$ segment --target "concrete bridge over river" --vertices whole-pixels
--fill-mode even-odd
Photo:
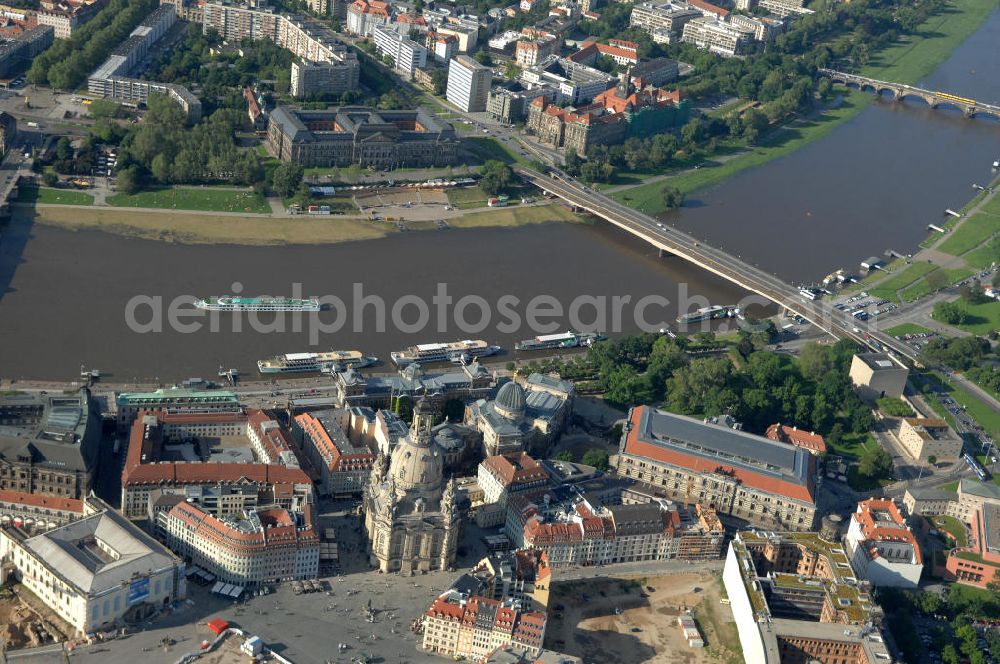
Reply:
[[[799,315],[834,337],[851,339],[863,346],[888,352],[900,363],[916,361],[916,351],[892,336],[878,330],[823,301],[805,297],[799,288],[730,254],[698,241],[693,237],[616,201],[587,187],[558,170],[543,174],[525,167],[515,166],[515,171],[528,182],[576,207],[608,221],[660,249],[717,275],[747,290],[762,296],[791,312]]]

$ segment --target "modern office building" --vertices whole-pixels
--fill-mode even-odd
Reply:
[[[891,500],[868,499],[859,503],[852,517],[844,542],[854,570],[859,578],[868,580],[872,585],[917,589],[923,569],[923,560],[919,545],[896,504]]]
[[[645,2],[634,4],[630,18],[630,26],[644,30],[651,34],[658,33],[668,35],[672,35],[674,40],[679,40],[686,23],[703,15],[699,10],[683,2],[668,1],[664,2]]]
[[[384,111],[361,106],[334,107],[323,110],[304,110],[280,106],[270,113],[267,146],[271,153],[283,161],[291,161],[306,167],[347,166],[353,164],[381,169],[450,165],[455,158],[458,140],[453,128],[425,109]]]
[[[317,578],[319,568],[320,540],[313,524],[311,505],[305,504],[300,512],[276,507],[260,508],[237,514],[217,517],[201,509],[195,501],[182,501],[158,518],[157,527],[170,549],[216,576],[220,582],[248,587],[288,580]]]
[[[887,353],[860,353],[853,356],[850,371],[850,379],[861,397],[865,400],[871,402],[886,396],[900,398],[903,394],[908,376],[908,369],[894,361]]]
[[[355,443],[349,435],[350,425],[350,411],[341,409],[309,412],[295,416],[293,433],[314,468],[318,469],[321,475],[317,488],[321,494],[338,497],[360,496],[364,491],[377,456],[367,445]]]
[[[380,27],[376,27],[373,33],[377,53],[383,58],[388,57],[392,59],[393,68],[408,79],[412,79],[415,69],[426,67],[427,57],[427,49],[409,38],[392,29]]]
[[[718,512],[757,525],[784,530],[806,531],[811,529],[815,519],[816,508],[814,496],[815,459],[807,450],[724,426],[643,406],[637,406],[631,410],[622,434],[617,463],[618,474],[641,481],[658,489],[671,499],[713,507]]]
[[[747,662],[759,664],[783,664],[805,662],[821,664],[891,664],[893,659],[880,630],[883,617],[881,610],[853,574],[845,551],[835,542],[826,541],[814,533],[773,533],[739,532],[729,545],[723,573],[723,582],[737,628],[743,656]]]
[[[449,67],[446,94],[447,100],[465,112],[478,112],[486,110],[486,104],[492,80],[492,69],[477,62],[467,55],[457,55],[449,61]]]
[[[184,563],[168,550],[100,500],[90,496],[84,503],[84,516],[67,524],[30,538],[18,527],[0,528],[0,559],[13,567],[15,577],[51,610],[75,630],[77,637],[117,625],[145,621],[186,594]]]
[[[555,104],[576,106],[589,103],[599,94],[615,86],[616,77],[586,65],[574,62],[570,59],[551,56],[535,67],[523,70],[520,77],[520,82],[531,91],[538,89],[553,89],[557,91],[554,97],[544,93],[540,96],[552,99]]]
[[[0,489],[56,498],[83,499],[90,491],[98,464],[102,427],[98,406],[87,389],[67,394],[14,394],[0,397]]]
[[[682,37],[683,42],[692,44],[698,48],[726,57],[740,57],[749,54],[752,49],[753,32],[748,29],[715,18],[701,17],[688,21],[684,26]]]
[[[739,14],[730,14],[727,22],[741,29],[752,31],[753,37],[756,41],[764,42],[769,41],[785,30],[787,19],[776,17],[761,17],[747,16]]]
[[[973,513],[970,528],[969,546],[956,548],[950,551],[945,565],[947,578],[958,583],[986,588],[1000,580],[1000,505],[993,503],[984,503]]]
[[[925,461],[931,456],[941,461],[957,459],[961,455],[964,442],[961,436],[952,429],[943,418],[933,418],[905,417],[900,419],[896,437],[909,456],[914,460]]]

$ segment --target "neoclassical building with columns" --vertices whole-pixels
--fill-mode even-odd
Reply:
[[[432,435],[434,408],[423,397],[415,407],[410,430],[393,451],[389,463],[381,453],[372,471],[364,502],[366,528],[371,565],[384,573],[395,572],[410,574],[451,568],[455,561],[465,510],[460,504],[454,479],[446,481],[444,477],[445,453]]]

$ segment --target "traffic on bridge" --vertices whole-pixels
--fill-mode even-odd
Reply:
[[[701,242],[689,235],[594,191],[558,170],[552,170],[547,176],[519,165],[514,170],[527,181],[575,206],[606,220],[659,248],[690,262],[748,290],[764,297],[789,311],[801,316],[835,338],[847,338],[876,350],[886,351],[902,364],[906,360],[915,361],[916,352],[893,337],[875,329],[822,302],[808,299],[793,285],[732,255]]]

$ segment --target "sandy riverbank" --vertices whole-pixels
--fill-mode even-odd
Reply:
[[[381,238],[401,231],[393,224],[368,222],[364,218],[343,216],[275,218],[264,216],[147,209],[124,209],[51,205],[41,205],[34,208],[19,208],[14,214],[30,214],[34,222],[74,230],[98,230],[128,237],[186,244],[227,244],[260,245],[328,244]],[[582,218],[559,205],[548,205],[465,212],[446,219],[449,226],[459,228],[519,226],[552,222],[579,222]],[[414,222],[405,224],[411,230],[428,230],[438,228],[433,222]]]

